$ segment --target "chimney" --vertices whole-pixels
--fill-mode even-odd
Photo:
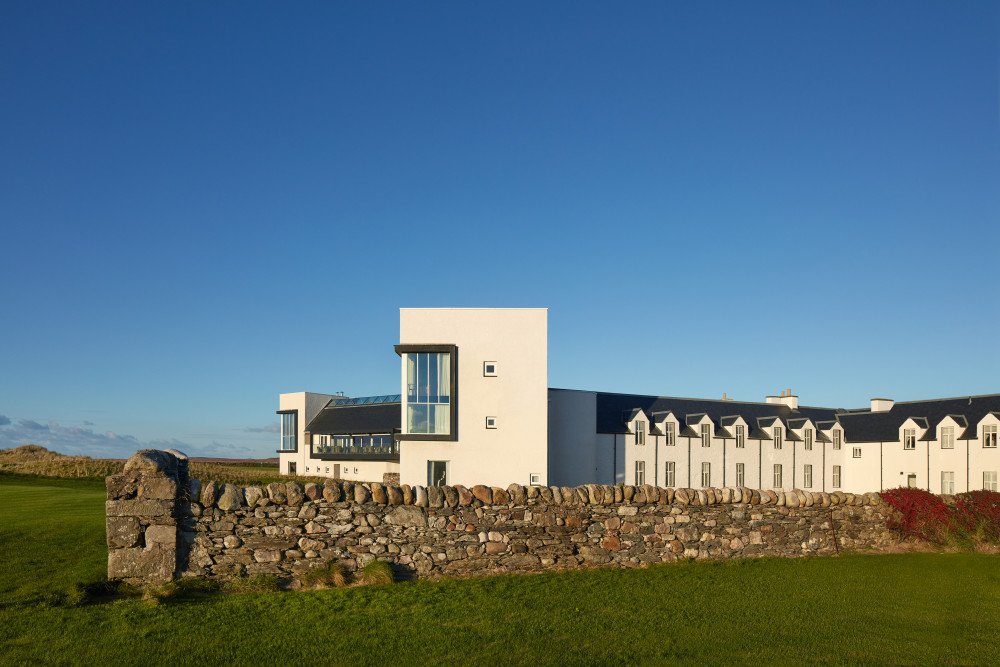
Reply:
[[[894,405],[894,399],[878,398],[872,398],[870,402],[871,406],[871,412],[886,412],[892,409]]]
[[[766,403],[771,404],[781,404],[786,406],[793,410],[797,410],[798,406],[798,396],[793,396],[790,389],[786,390],[788,391],[782,390],[780,396],[766,396]]]

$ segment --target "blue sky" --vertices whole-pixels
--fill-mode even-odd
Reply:
[[[1000,392],[997,289],[1000,284],[1000,6],[992,2],[481,3],[43,2],[0,3],[0,314],[0,448],[34,442],[68,453],[125,457],[140,446],[177,446],[193,455],[271,456],[277,446],[277,394],[292,391],[343,392],[357,396],[398,391],[398,308],[444,306],[549,307],[550,386],[755,401],[791,387],[805,405],[860,407],[875,395],[899,400]]]

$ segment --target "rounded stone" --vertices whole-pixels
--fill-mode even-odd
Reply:
[[[168,474],[176,473],[177,467],[177,458],[172,454],[165,451],[152,449],[147,449],[138,451],[127,460],[124,466],[124,472],[135,470],[140,471],[159,472]]]

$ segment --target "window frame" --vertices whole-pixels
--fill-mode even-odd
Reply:
[[[449,409],[449,433],[445,434],[432,433],[408,433],[406,429],[408,420],[406,415],[409,407],[408,394],[404,386],[401,398],[401,432],[398,437],[399,440],[421,441],[447,441],[454,442],[458,440],[458,346],[453,344],[399,344],[394,346],[395,351],[400,357],[404,365],[403,369],[405,374],[406,355],[425,353],[448,353],[450,357],[450,366],[449,370],[450,380]]]
[[[701,476],[702,488],[707,488],[711,487],[711,462],[702,462],[701,469]]]
[[[736,463],[736,486],[745,486],[745,463]]]
[[[982,444],[983,448],[988,448],[993,449],[997,448],[998,432],[998,428],[996,424],[984,424],[982,434]]]
[[[665,461],[665,487],[676,488],[676,461]]]
[[[804,464],[803,469],[803,487],[807,489],[812,487],[813,483],[812,464]]]
[[[916,449],[916,428],[903,428],[903,449],[906,451],[912,451]]]
[[[736,442],[735,444],[736,448],[745,448],[745,426],[741,424],[737,424],[735,427],[735,436]]]
[[[646,425],[644,421],[636,421],[634,429],[635,433],[635,445],[640,446],[645,445]]]
[[[941,449],[954,449],[955,443],[955,427],[950,425],[941,426],[941,441],[940,445]]]
[[[862,448],[859,446],[854,446],[853,449],[852,454],[852,458],[858,459],[862,458]]]
[[[279,453],[298,453],[298,409],[280,410],[275,413],[281,415],[280,434],[280,448],[276,451]],[[292,432],[291,441],[294,443],[292,448],[285,448],[286,435],[285,432],[285,421],[288,416],[292,417],[291,421],[292,425]]]
[[[449,460],[427,460],[427,474],[428,486],[448,486],[449,466]],[[433,479],[434,465],[436,464],[443,464],[444,468],[444,479],[441,485],[432,484]],[[354,472],[358,472],[356,468]]]
[[[781,450],[783,446],[783,427],[779,425],[773,426],[773,442],[775,450]]]
[[[675,446],[676,442],[676,424],[671,421],[666,421],[664,426],[665,432],[665,446]]]
[[[804,450],[811,451],[813,448],[813,430],[807,427],[804,431]]]
[[[842,447],[842,435],[841,431],[837,429],[833,429],[831,432],[832,438],[832,450],[840,450]]]
[[[987,471],[983,470],[983,490],[996,491],[998,490],[998,475],[997,471]],[[990,475],[992,479],[986,477]]]
[[[701,424],[701,441],[702,447],[711,447],[712,431],[712,424]]]
[[[955,475],[954,471],[947,471],[941,470],[941,493],[945,495],[954,495],[955,491]],[[946,476],[950,476],[950,478],[946,478]],[[950,490],[946,489],[950,488]]]
[[[640,486],[645,484],[645,466],[644,468],[645,460],[636,460],[634,468],[634,478],[636,486]]]
[[[839,465],[832,465],[832,477],[831,481],[832,485],[832,488],[838,489],[841,488],[842,480],[842,467]]]
[[[783,468],[782,464],[773,464],[773,480],[774,484],[772,488],[777,489],[783,489]]]

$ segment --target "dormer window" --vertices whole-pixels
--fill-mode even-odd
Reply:
[[[711,445],[712,429],[710,424],[701,424],[701,438],[703,447],[710,447]]]
[[[904,429],[903,438],[903,442],[904,450],[916,450],[916,430],[913,428],[908,428]]]
[[[812,429],[804,429],[804,450],[813,450],[813,433]]]
[[[735,428],[736,448],[745,448],[745,426],[741,425],[736,425]]]
[[[837,430],[832,430],[832,448],[835,450],[841,450],[841,431]]]
[[[773,441],[775,449],[782,449],[782,431],[781,427],[776,425],[773,432]]]
[[[635,445],[645,445],[645,422],[641,421],[635,421]]]
[[[982,442],[984,448],[997,448],[997,441],[998,443],[997,433],[998,433],[996,424],[983,426]]]
[[[665,442],[666,446],[674,446],[676,442],[676,428],[675,423],[669,421],[664,424],[665,430]]]
[[[941,426],[941,449],[954,449],[954,426]]]

